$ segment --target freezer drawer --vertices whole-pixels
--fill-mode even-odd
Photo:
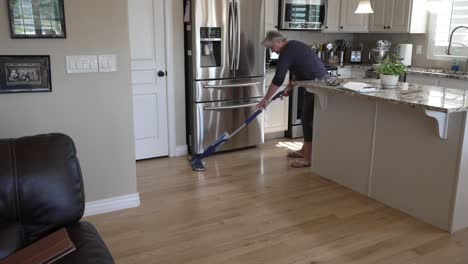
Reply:
[[[211,144],[225,132],[231,133],[243,124],[248,117],[256,111],[256,105],[262,98],[254,98],[252,99],[226,101],[222,102],[202,103],[195,103],[193,112],[195,116],[193,117],[195,121],[191,136],[192,153],[201,154]],[[263,116],[259,116],[256,120],[253,121],[236,135],[217,149],[217,151],[223,151],[237,149],[261,144],[264,142],[263,131]]]
[[[197,81],[194,84],[195,89],[194,98],[194,102],[208,102],[230,100],[234,100],[257,97],[260,97],[264,95],[264,77],[259,77],[257,78],[234,79],[228,80]]]

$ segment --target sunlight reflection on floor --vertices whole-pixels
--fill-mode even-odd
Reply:
[[[288,150],[296,151],[301,149],[303,145],[303,143],[301,142],[279,142],[276,146],[276,147],[285,148],[290,149]]]

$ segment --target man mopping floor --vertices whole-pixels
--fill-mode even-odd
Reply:
[[[260,108],[249,117],[247,119],[237,130],[230,134],[224,131],[223,135],[214,142],[201,154],[195,155],[189,159],[191,163],[192,169],[194,171],[204,171],[205,167],[202,161],[205,158],[213,154],[216,150],[216,148],[223,144],[236,135],[240,131],[247,126],[261,114],[264,110],[264,108]],[[272,98],[266,103],[268,104],[275,100],[284,96],[284,91],[280,91]]]
[[[279,58],[277,64],[275,76],[267,91],[266,95],[263,99],[257,106],[259,108],[265,108],[270,99],[284,82],[288,71],[290,72],[291,80],[296,81],[311,80],[320,79],[328,77],[328,73],[323,63],[317,55],[307,44],[294,40],[289,41],[277,31],[270,31],[262,43],[265,47],[270,49],[274,52],[279,54]],[[287,156],[299,159],[292,162],[291,166],[297,168],[307,167],[311,166],[312,140],[312,131],[314,95],[306,91],[304,98],[301,120],[304,138],[304,144],[301,150],[290,152]],[[287,94],[291,94],[291,90],[295,87],[291,81],[285,90]]]
[[[280,97],[289,95],[294,87],[291,81],[285,90],[274,95],[283,84],[288,71],[290,71],[291,79],[296,81],[303,80],[313,80],[320,78],[328,77],[328,73],[322,62],[309,46],[304,43],[295,40],[289,41],[278,32],[274,31],[270,31],[262,43],[265,47],[279,54],[279,59],[277,65],[275,76],[268,89],[266,96],[261,100],[257,106],[258,110],[247,119],[245,123],[230,135],[225,133],[213,143],[201,154],[193,156],[190,160],[193,171],[204,171],[205,169],[202,160],[215,152],[217,147],[226,142],[235,135],[252,121],[258,117],[270,102],[275,100]],[[304,144],[301,150],[291,152],[287,155],[298,159],[292,162],[291,166],[296,168],[309,167],[311,163],[312,139],[312,125],[314,94],[305,92],[304,100],[301,119],[304,137]]]

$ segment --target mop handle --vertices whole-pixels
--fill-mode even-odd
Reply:
[[[254,120],[265,110],[263,109],[259,109],[251,115],[244,123],[244,124],[235,131],[229,135],[229,138],[231,138],[237,134],[237,133]],[[267,104],[267,106],[272,102],[277,99],[283,96],[284,95],[284,91],[279,91]]]

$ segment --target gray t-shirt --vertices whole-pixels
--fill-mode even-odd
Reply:
[[[322,62],[309,46],[299,41],[291,40],[283,48],[279,56],[275,76],[272,83],[280,87],[284,82],[288,69],[295,80],[312,80],[323,77],[328,74],[326,69]]]

